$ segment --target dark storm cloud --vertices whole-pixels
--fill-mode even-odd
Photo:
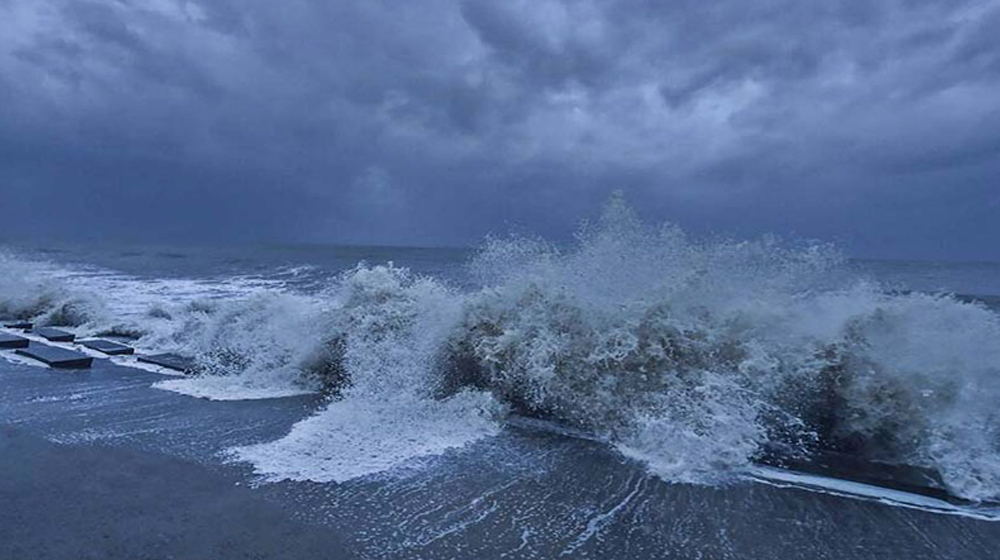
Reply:
[[[516,230],[561,236],[596,208],[612,189],[621,188],[647,218],[675,220],[694,231],[754,235],[766,232],[833,239],[860,254],[1000,259],[1000,206],[997,181],[1000,169],[1000,2],[901,0],[878,2],[578,0],[388,2],[246,1],[7,0],[0,13],[0,188],[7,210],[0,236],[121,237],[169,241],[292,240],[398,243],[469,243],[490,231]]]

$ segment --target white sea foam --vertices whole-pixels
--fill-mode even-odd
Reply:
[[[156,382],[153,387],[194,397],[220,401],[247,400],[256,400],[304,395],[314,393],[315,390],[289,383],[287,379],[280,379],[268,384],[267,380],[253,377],[233,376],[203,376],[205,377],[170,379]]]
[[[525,413],[556,418],[601,434],[669,481],[715,482],[739,477],[766,445],[777,443],[806,454],[812,446],[836,446],[867,458],[925,466],[938,470],[953,493],[972,499],[996,498],[1000,492],[1000,420],[1000,317],[984,307],[941,295],[889,293],[874,283],[846,275],[840,256],[826,246],[786,247],[775,241],[696,243],[673,227],[653,228],[643,225],[619,202],[613,202],[602,224],[584,231],[576,248],[563,252],[529,240],[492,241],[476,265],[487,288],[467,298],[462,324],[450,341],[458,379],[489,390]]]
[[[321,482],[341,482],[402,466],[417,458],[439,454],[497,433],[499,424],[491,419],[489,409],[495,405],[484,393],[463,393],[441,402],[422,399],[381,401],[362,397],[352,397],[333,403],[312,417],[296,424],[288,435],[274,442],[231,449],[232,459],[253,463],[256,472],[271,481],[284,480],[307,480]]]
[[[755,481],[784,488],[793,488],[825,493],[838,496],[879,502],[887,505],[935,513],[964,517],[986,521],[1000,521],[1000,509],[993,507],[981,507],[953,504],[937,498],[841,479],[791,472],[785,470],[762,466],[750,469],[748,476]]]
[[[233,457],[252,462],[258,472],[270,479],[340,481],[386,470],[418,457],[437,454],[496,433],[500,425],[495,419],[501,409],[488,393],[464,391],[445,399],[432,399],[437,352],[456,325],[461,309],[461,297],[436,281],[418,277],[391,266],[359,267],[346,275],[335,293],[328,294],[338,303],[333,326],[345,342],[341,365],[351,380],[343,398],[293,427],[291,433],[277,441],[233,450]]]
[[[313,392],[318,388],[303,377],[297,365],[313,354],[322,335],[322,301],[288,292],[280,281],[246,277],[230,277],[222,280],[177,278],[163,279],[140,278],[95,267],[66,266],[0,253],[0,267],[5,273],[0,281],[0,316],[29,319],[40,325],[56,324],[81,336],[121,335],[135,339],[131,343],[144,353],[174,352],[195,357],[207,375],[199,381],[162,382],[162,388],[204,398],[228,400],[278,397]],[[136,363],[133,358],[118,358],[117,363],[168,374],[160,368]],[[240,374],[228,380],[220,376],[232,373]],[[83,348],[74,348],[92,355],[103,356]]]

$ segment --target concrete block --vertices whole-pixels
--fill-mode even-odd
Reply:
[[[78,343],[86,347],[103,353],[109,355],[130,355],[134,353],[134,348],[112,341],[97,339],[93,340],[78,341]]]
[[[16,353],[42,362],[54,368],[71,369],[77,369],[90,368],[92,363],[93,358],[81,353],[61,348],[38,344],[33,344],[26,348],[17,349]]]
[[[73,342],[75,339],[75,335],[71,333],[58,329],[49,327],[40,327],[33,330],[32,333],[42,337],[53,342]]]
[[[8,349],[25,348],[29,346],[29,341],[26,339],[18,336],[0,332],[0,349]]]
[[[137,356],[139,361],[156,365],[169,369],[185,373],[193,373],[196,369],[196,361],[192,358],[187,357],[171,353],[166,353],[162,354]]]

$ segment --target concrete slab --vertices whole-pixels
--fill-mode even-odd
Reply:
[[[73,342],[75,339],[75,335],[66,331],[49,327],[40,327],[32,331],[32,333],[42,337],[53,342]]]
[[[29,341],[26,339],[18,336],[5,333],[0,333],[0,349],[8,349],[25,348],[29,346]]]
[[[82,369],[91,367],[93,358],[84,354],[66,349],[38,344],[32,344],[28,348],[16,349],[17,354],[29,357],[42,362],[55,368],[70,369]]]
[[[111,341],[99,339],[89,340],[79,341],[80,344],[86,347],[103,353],[109,355],[130,355],[134,353],[134,349],[131,347]]]
[[[4,327],[13,329],[28,330],[33,329],[33,323],[25,321],[10,321],[3,323]]]
[[[166,368],[185,373],[193,373],[196,369],[196,361],[192,358],[171,353],[166,353],[162,354],[137,356],[139,361],[156,365]]]

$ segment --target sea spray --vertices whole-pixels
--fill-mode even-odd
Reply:
[[[25,260],[8,251],[0,251],[0,318],[8,319],[29,320],[40,325],[70,326],[74,327],[105,318],[107,314],[102,300],[96,293],[86,290],[67,290],[61,282],[51,276],[53,267]]]
[[[331,332],[330,317],[322,299],[285,293],[263,292],[234,301],[202,302],[198,310],[188,309],[184,327],[172,335],[172,344],[184,353],[197,357],[198,375],[192,378],[160,382],[157,387],[218,400],[286,396],[316,391],[333,373],[309,365],[322,356]],[[336,361],[335,355],[328,359]]]
[[[993,311],[943,295],[894,293],[847,273],[839,253],[825,245],[789,248],[775,240],[698,242],[671,226],[656,228],[644,225],[619,201],[612,201],[600,225],[584,230],[575,247],[560,251],[532,240],[490,241],[474,265],[486,286],[466,299],[463,321],[442,353],[447,386],[487,390],[522,413],[550,418],[598,433],[669,481],[714,482],[733,479],[768,448],[805,456],[817,449],[834,449],[867,459],[924,466],[938,470],[953,493],[972,499],[996,498],[1000,489],[996,409],[1000,409],[1000,319]]]
[[[340,481],[389,469],[415,458],[438,454],[497,432],[503,409],[487,392],[463,391],[438,399],[432,393],[436,371],[436,356],[446,337],[453,331],[461,311],[462,297],[435,280],[412,275],[408,271],[392,266],[359,267],[345,274],[331,296],[337,303],[335,330],[343,345],[339,367],[348,380],[337,399],[308,419],[296,424],[289,435],[274,442],[234,449],[232,457],[254,463],[256,470],[269,480],[304,479],[319,481]]]

